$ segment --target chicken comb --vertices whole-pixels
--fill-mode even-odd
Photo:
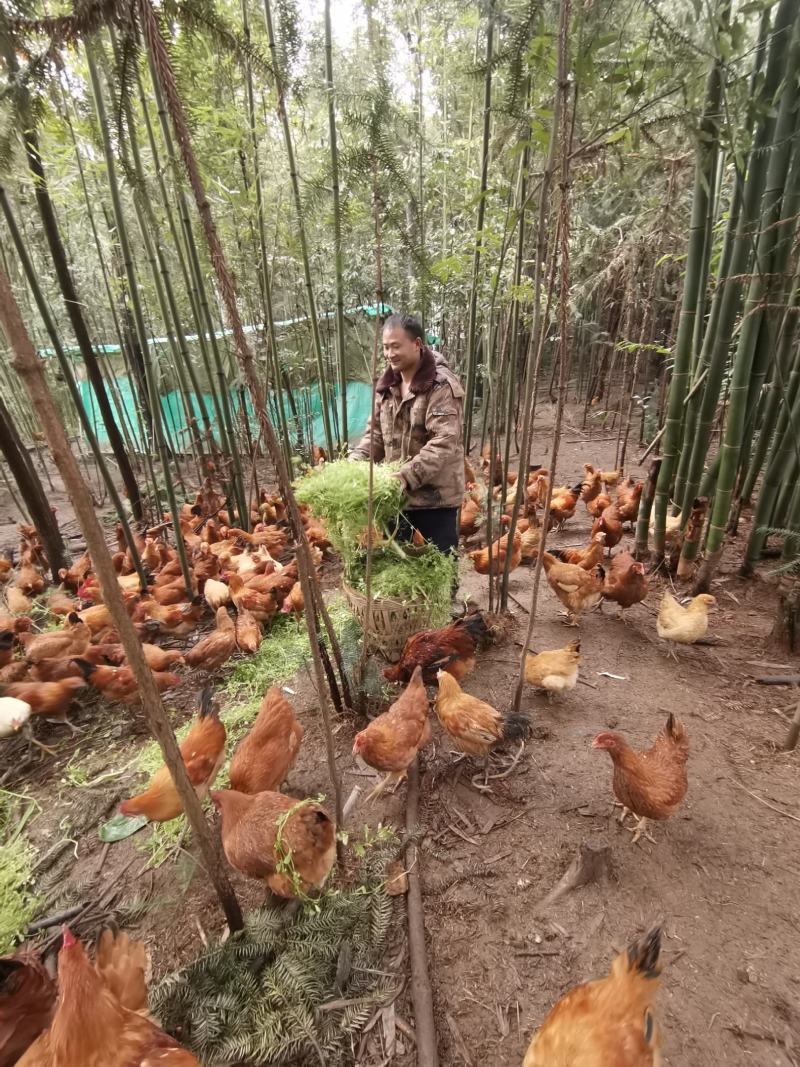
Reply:
[[[661,972],[660,958],[662,928],[658,926],[653,928],[640,940],[629,946],[627,953],[630,966],[641,973],[644,977],[652,979],[658,977]]]
[[[68,949],[74,946],[77,942],[69,927],[65,924],[62,928],[62,948]]]

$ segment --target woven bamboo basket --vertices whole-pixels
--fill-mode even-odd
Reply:
[[[379,652],[392,661],[397,661],[408,638],[414,634],[429,627],[430,613],[428,606],[423,603],[409,604],[391,598],[373,598],[371,610],[371,625],[367,629],[367,597],[344,582],[342,588],[352,612],[366,634],[369,647]]]

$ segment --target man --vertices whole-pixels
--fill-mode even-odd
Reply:
[[[407,502],[397,539],[410,540],[415,529],[443,552],[455,551],[458,543],[457,517],[464,490],[464,453],[462,432],[463,388],[442,359],[427,346],[421,324],[413,316],[393,314],[386,319],[383,329],[383,350],[388,366],[376,386],[376,402],[374,414],[360,443],[350,454],[350,459],[368,459],[370,452],[370,428],[372,424],[374,461],[404,461],[396,475],[402,482]]]

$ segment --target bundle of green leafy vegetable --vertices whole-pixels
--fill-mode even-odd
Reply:
[[[371,593],[375,599],[394,599],[408,604],[423,602],[428,606],[432,628],[443,624],[450,619],[452,588],[457,572],[457,560],[454,555],[441,553],[434,545],[426,545],[418,548],[391,543],[374,550],[371,577]],[[366,560],[363,556],[349,568],[347,576],[351,586],[362,592],[366,591]]]
[[[346,564],[351,564],[360,549],[359,539],[368,526],[369,462],[340,460],[316,468],[296,483],[295,492],[297,499],[310,507],[314,515],[322,519],[334,548],[341,554]],[[394,530],[403,506],[403,489],[400,480],[392,476],[393,466],[376,463],[373,467],[373,524],[378,529]]]

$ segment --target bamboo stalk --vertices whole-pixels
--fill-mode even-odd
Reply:
[[[343,263],[339,174],[336,120],[336,106],[333,75],[331,14],[331,0],[324,0],[325,66],[326,90],[329,126],[333,219],[333,238],[336,300],[336,349],[340,395],[340,447],[346,449],[348,445],[347,395],[344,305]]]
[[[697,141],[695,175],[689,238],[682,304],[674,355],[674,365],[669,393],[662,452],[662,459],[655,496],[654,550],[658,560],[664,556],[666,521],[676,464],[681,446],[680,436],[684,412],[684,400],[688,389],[697,311],[706,280],[702,272],[709,217],[708,207],[710,191],[709,180],[717,154],[719,114],[723,83],[722,60],[714,62],[707,76],[704,110],[700,125],[700,136]],[[723,7],[723,13],[729,10],[727,2]]]
[[[148,340],[139,294],[138,282],[134,266],[116,173],[116,166],[110,140],[105,106],[96,59],[96,43],[86,42],[85,49],[93,95],[102,141],[113,211],[121,250],[138,342],[145,356],[145,370],[156,446],[159,456],[170,509],[172,528],[186,592],[189,599],[193,595],[192,578],[179,521],[179,511],[167,455],[164,435],[163,414],[156,379],[151,361],[147,354]]]
[[[274,30],[270,0],[264,0],[263,4],[275,85],[277,113],[282,126],[292,188],[304,274],[307,303],[313,350],[317,366],[323,426],[326,446],[329,456],[335,455],[329,405],[329,386],[322,348],[303,209],[292,135],[286,103],[286,94],[277,47],[277,42]]]
[[[494,43],[495,9],[494,0],[489,0],[486,39],[486,70],[484,82],[483,125],[480,181],[476,223],[476,231],[468,312],[467,343],[467,371],[464,407],[464,444],[467,455],[471,449],[472,423],[477,367],[477,301],[484,227],[490,151],[492,88],[492,63]]]
[[[514,709],[519,714],[525,681],[525,663],[536,617],[540,584],[549,523],[552,494],[555,483],[563,414],[568,386],[570,357],[569,334],[569,238],[570,212],[570,127],[568,110],[569,100],[569,36],[571,0],[560,0],[559,17],[556,97],[559,105],[553,111],[559,116],[558,135],[560,162],[559,184],[560,196],[556,241],[559,251],[559,336],[558,340],[559,388],[553,432],[548,491],[541,524],[541,535],[537,555],[527,630],[520,658],[518,678],[514,699]],[[556,140],[555,123],[552,136]]]
[[[21,105],[26,126],[24,140],[27,165],[32,178],[34,193],[56,275],[75,338],[94,389],[111,448],[115,456],[134,516],[138,519],[142,517],[142,504],[136,479],[118,427],[113,416],[101,373],[93,348],[75,283],[69,266],[54,207],[50,197],[44,163],[40,153],[38,135],[30,115],[29,90],[20,83]],[[18,74],[18,64],[12,37],[3,27],[0,37],[0,46],[8,69],[15,78]]]
[[[234,338],[236,352],[268,450],[274,463],[296,546],[296,553],[318,698],[323,721],[328,766],[334,798],[337,824],[342,824],[341,784],[337,768],[326,679],[318,645],[314,587],[318,585],[307,539],[286,463],[267,411],[263,387],[256,373],[255,362],[242,328],[233,282],[219,238],[191,141],[181,100],[167,49],[149,0],[137,0],[144,36],[156,76],[166,99],[173,128],[200,219]]]
[[[122,500],[114,480],[109,471],[90,420],[82,402],[69,361],[64,350],[47,302],[42,291],[36,271],[18,228],[4,189],[0,185],[0,208],[3,213],[35,303],[55,353],[70,396],[91,449],[98,469],[114,506],[118,519],[122,526],[128,550],[140,581],[140,590],[145,591],[147,587],[146,577]]]
[[[47,385],[43,370],[23,323],[4,271],[0,270],[0,323],[14,354],[13,366],[22,379],[32,404],[42,423],[54,461],[68,490],[99,580],[103,596],[125,652],[128,664],[138,685],[144,716],[153,735],[157,740],[204,858],[207,872],[216,890],[232,932],[242,928],[243,920],[238,902],[228,879],[219,839],[212,834],[204,815],[201,803],[191,783],[176,740],[120,590],[115,569],[88,489],[70,448],[64,427]]]
[[[782,219],[781,206],[795,208],[800,205],[800,153],[796,152],[789,175],[792,152],[792,134],[798,127],[795,111],[797,92],[795,79],[789,76],[783,84],[769,159],[761,208],[760,229],[755,255],[758,270],[750,282],[733,367],[724,437],[720,451],[720,469],[708,531],[705,560],[696,583],[699,590],[707,590],[721,558],[737,474],[746,419],[750,381],[762,314],[761,305],[768,291],[767,275],[771,275],[779,232],[778,222]],[[786,72],[794,70],[800,57],[800,4],[787,0],[785,32],[781,34],[782,23],[776,18],[776,33],[771,44],[768,73],[774,61],[776,77],[782,78]],[[790,44],[787,39],[791,18],[796,20]]]

